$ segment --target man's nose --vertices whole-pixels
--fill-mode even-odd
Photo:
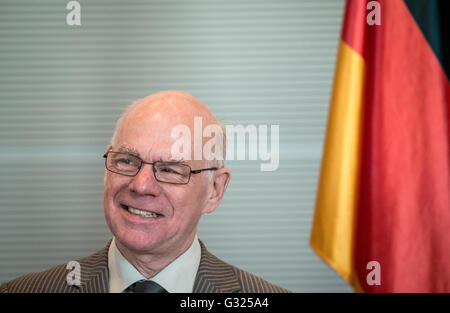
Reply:
[[[161,188],[153,173],[153,165],[149,164],[142,164],[142,165],[138,173],[133,177],[129,187],[133,192],[143,195],[149,195],[158,196],[161,190]]]

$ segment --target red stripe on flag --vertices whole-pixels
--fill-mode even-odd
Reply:
[[[355,238],[355,269],[363,289],[369,292],[450,292],[450,106],[450,84],[437,59],[403,1],[380,1],[382,13],[380,26],[366,26],[365,36],[356,25],[357,33],[366,41],[363,54],[367,66],[365,83],[360,192]],[[365,267],[369,261],[378,261],[381,266],[381,285],[369,286],[366,281],[368,271]],[[352,43],[358,47],[361,41],[350,36]],[[344,33],[351,33],[345,26]]]
[[[344,20],[341,36],[342,40],[346,43],[362,56],[364,49],[364,38],[366,23],[366,0],[348,0],[346,6]]]

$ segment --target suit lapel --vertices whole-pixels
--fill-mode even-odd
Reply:
[[[105,248],[90,256],[86,258],[79,260],[81,271],[81,284],[79,288],[79,292],[84,293],[107,293],[109,290],[109,280],[108,257],[108,252],[111,242],[110,240]]]
[[[201,258],[199,267],[194,284],[193,293],[233,293],[241,291],[241,286],[235,273],[232,266],[228,264],[216,257],[208,251],[203,243],[199,240],[201,248]],[[81,271],[81,284],[78,288],[80,293],[107,293],[109,290],[109,279],[108,256],[108,252],[111,240],[105,248],[86,258],[79,260]]]
[[[199,268],[196,277],[193,290],[194,293],[231,293],[240,292],[241,288],[240,284],[232,266],[217,258],[208,251],[203,243],[199,240],[201,248],[201,258]]]

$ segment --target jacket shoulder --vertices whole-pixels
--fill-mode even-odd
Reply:
[[[69,293],[80,292],[79,286],[69,284],[67,280],[69,274],[75,269],[74,265],[70,262],[58,265],[47,270],[40,272],[28,274],[4,283],[0,287],[0,293]],[[97,271],[102,270],[104,273],[104,268],[107,267],[107,253],[110,242],[105,248],[87,257],[78,260],[81,282],[80,280],[81,286],[93,278],[98,275]],[[71,274],[71,280],[73,278]]]
[[[239,281],[241,286],[241,292],[246,293],[290,293],[291,291],[276,285],[267,281],[262,278],[234,266],[232,266],[233,270]]]
[[[208,251],[202,241],[199,241],[201,246],[201,260],[194,289],[194,292],[208,293],[213,292],[240,293],[286,293],[290,291],[269,282],[264,279],[230,264],[220,259]]]
[[[0,293],[41,293],[64,292],[69,292],[70,287],[67,285],[66,278],[70,270],[66,270],[66,264],[62,264],[41,272],[28,274],[12,280],[1,285],[0,288]]]

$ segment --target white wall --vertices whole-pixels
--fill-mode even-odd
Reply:
[[[81,26],[66,26],[67,1],[55,0],[36,1],[8,0],[0,3],[0,282],[87,255],[103,247],[111,236],[103,218],[103,153],[112,133],[115,121],[126,105],[137,98],[165,89],[183,89],[199,98],[226,124],[280,124],[280,165],[276,172],[260,172],[259,162],[229,161],[233,176],[223,203],[216,212],[202,218],[198,234],[211,251],[227,261],[294,291],[350,291],[349,287],[314,254],[308,244],[331,86],[344,3],[340,0],[312,1],[242,0],[146,1],[95,0],[81,1]]]

